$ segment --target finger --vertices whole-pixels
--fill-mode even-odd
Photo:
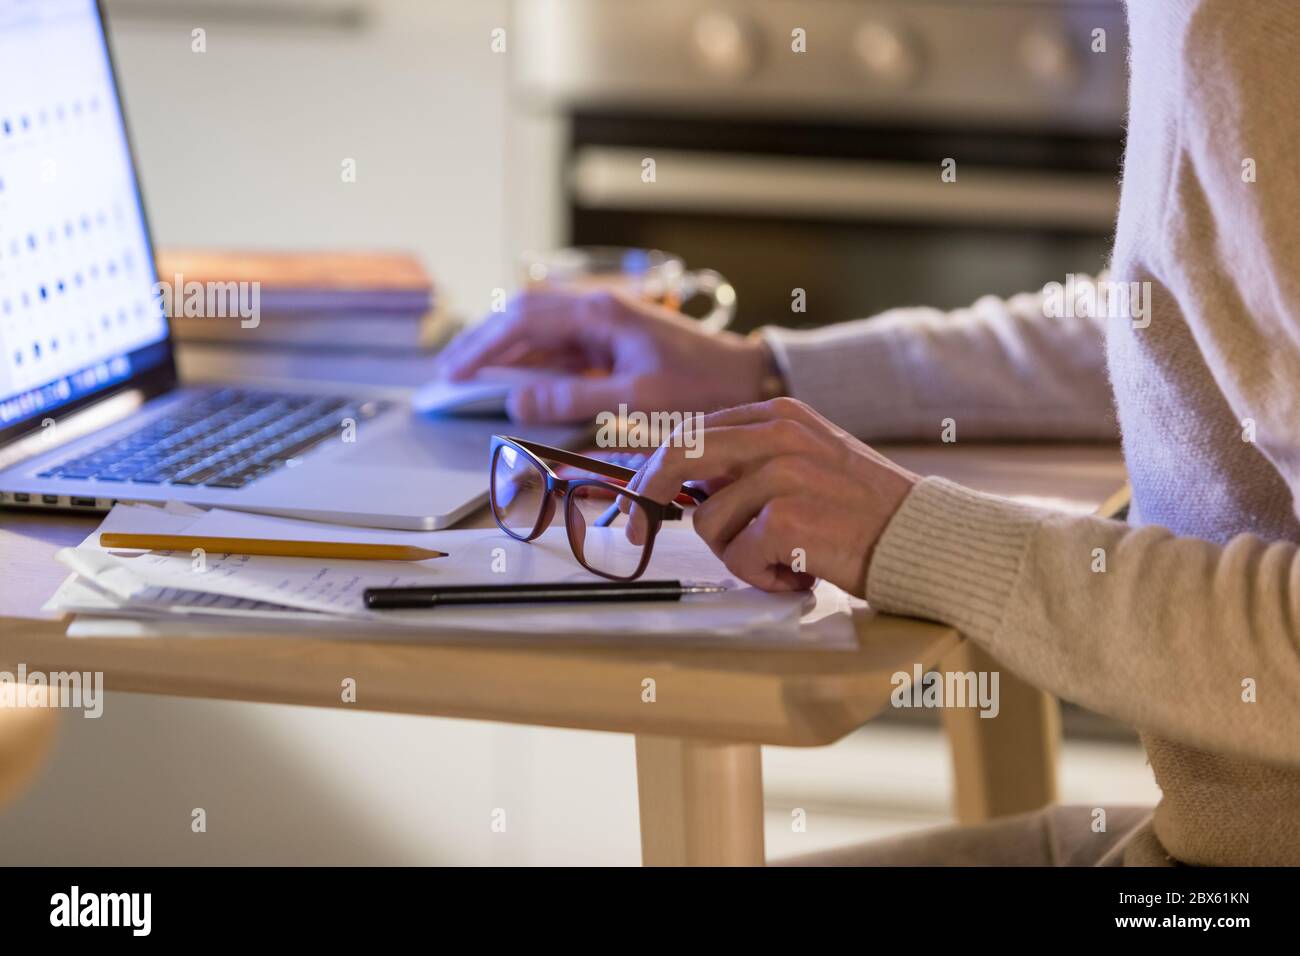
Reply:
[[[754,425],[722,428],[700,433],[708,439],[692,446],[698,450],[707,447],[707,454],[691,458],[684,444],[670,442],[663,445],[629,483],[628,488],[654,501],[664,503],[672,501],[686,481],[729,481],[746,471],[760,465],[774,455],[794,453],[807,447],[804,426],[789,420],[775,420]],[[642,524],[629,524],[628,539],[634,543],[642,543],[635,535]],[[628,498],[620,509],[634,515],[641,510]]]
[[[726,408],[705,415],[702,423],[705,428],[733,426],[751,424],[783,418],[795,420],[807,425],[830,424],[826,419],[805,403],[789,397],[779,397],[771,400]]]
[[[701,499],[695,495],[689,493],[691,489],[703,493],[703,498],[705,499],[731,484],[735,479],[729,476],[705,480],[691,479],[683,483],[682,491],[675,499],[677,504],[687,507],[698,505]],[[620,510],[627,511],[626,506]]]
[[[601,412],[616,410],[620,402],[626,402],[632,389],[632,381],[621,377],[575,375],[556,380],[532,383],[516,387],[507,396],[507,411],[512,421],[530,424],[589,421]]]
[[[718,411],[703,416],[695,429],[706,431],[711,428],[734,427],[757,424],[785,419],[809,425],[814,436],[823,429],[819,426],[835,429],[831,423],[804,403],[787,397],[781,397],[768,401],[744,405]],[[690,478],[711,496],[716,489],[724,486],[731,480],[731,476],[724,475],[711,478]],[[629,484],[629,488],[637,491],[647,467],[643,469]],[[698,447],[703,448],[702,437]]]
[[[732,540],[751,523],[768,503],[776,498],[799,494],[805,470],[798,459],[790,456],[772,458],[758,468],[719,491],[697,507],[693,519],[694,529],[720,558]]]
[[[459,340],[454,349],[449,349],[442,363],[441,373],[454,380],[464,380],[484,367],[502,360],[511,353],[533,349],[553,350],[570,343],[589,345],[609,334],[603,323],[594,320],[604,296],[552,292],[527,292],[512,299],[505,313],[484,320],[475,332]]]
[[[734,479],[729,477],[719,477],[717,478],[702,480],[691,479],[689,484],[693,487],[703,491],[706,496],[712,496],[733,483]]]
[[[816,584],[816,576],[792,570],[782,559],[791,552],[788,543],[781,539],[781,532],[764,514],[743,529],[728,545],[720,557],[728,570],[747,583],[767,591],[808,590]]]
[[[633,481],[637,492],[656,501],[671,501],[685,481],[736,477],[776,456],[807,453],[818,443],[806,426],[791,419],[778,418],[754,424],[703,429],[694,448],[702,453],[690,458],[687,454],[688,449],[678,444],[668,444],[659,449]]]
[[[649,523],[648,515],[643,506],[637,503],[630,495],[620,495],[617,503],[622,511],[630,516],[626,532],[628,540],[635,544],[642,544],[648,531]],[[646,470],[663,457],[669,447],[665,445],[657,449],[646,464],[628,481],[626,487],[635,492],[639,483],[643,481]]]
[[[535,329],[539,325],[550,325],[562,320],[562,313],[557,312],[554,317],[538,308],[531,308],[512,300],[504,313],[488,315],[468,332],[459,337],[444,349],[438,359],[438,371],[444,377],[454,381],[469,378],[482,367],[493,364],[508,365],[521,356],[535,350],[538,346]]]
[[[743,442],[736,442],[723,429],[714,432],[714,453],[707,462],[701,461],[702,455],[697,454],[690,475],[671,488],[674,497],[681,485],[688,481],[700,484],[723,484],[733,479],[740,460],[747,459],[760,453],[757,445],[746,446]],[[667,478],[661,476],[684,470],[684,464],[670,461],[674,457],[685,457],[681,446],[674,446],[671,439],[658,448],[626,485],[629,490],[645,494],[647,488],[669,487]],[[702,450],[702,440],[695,448]],[[720,443],[727,447],[720,448]]]
[[[656,467],[660,459],[666,454],[667,448],[666,444],[656,448],[647,460],[628,481],[626,486],[629,491],[637,491],[644,480],[646,475],[651,468]],[[626,499],[629,506],[632,499]]]
[[[479,346],[488,337],[495,334],[499,324],[508,320],[511,314],[507,312],[502,314],[492,313],[462,331],[441,349],[435,359],[434,365],[439,374],[445,375],[466,355]]]

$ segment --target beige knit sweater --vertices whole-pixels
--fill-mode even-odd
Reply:
[[[1144,846],[1191,864],[1300,864],[1300,529],[1293,492],[1300,484],[1300,113],[1300,5],[1291,0],[1145,0],[1130,2],[1131,86],[1129,137],[1111,280],[1151,283],[1150,326],[1136,329],[1126,317],[1095,320],[1045,318],[1041,296],[985,301],[948,316],[915,309],[813,333],[770,331],[767,337],[795,393],[865,438],[935,438],[945,417],[956,419],[958,440],[986,437],[1101,438],[1113,429],[1101,360],[1102,335],[1135,498],[1129,525],[1049,513],[927,478],[916,488],[887,529],[868,569],[867,596],[876,608],[951,623],[1037,686],[1140,727],[1163,798],[1146,838],[1134,842],[1128,862],[1149,861]],[[1095,571],[1097,548],[1105,552],[1105,571]]]

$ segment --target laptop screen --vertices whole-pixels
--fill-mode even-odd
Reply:
[[[100,15],[95,0],[0,0],[0,436],[22,431],[60,409],[114,389],[154,367],[171,364],[167,323],[154,290],[155,268]]]

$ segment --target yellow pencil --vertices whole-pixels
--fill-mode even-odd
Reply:
[[[200,549],[206,552],[310,558],[417,561],[450,556],[445,552],[404,545],[398,545],[316,541],[296,541],[176,535],[158,535],[123,533],[101,533],[100,544],[105,548],[181,551]]]

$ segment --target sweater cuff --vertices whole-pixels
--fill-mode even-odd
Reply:
[[[1025,554],[1036,526],[1051,512],[973,491],[943,479],[930,477],[918,482],[892,519],[877,544],[869,566],[866,587],[868,603],[879,611],[929,619],[950,625],[976,641],[996,635],[1021,574]]]

